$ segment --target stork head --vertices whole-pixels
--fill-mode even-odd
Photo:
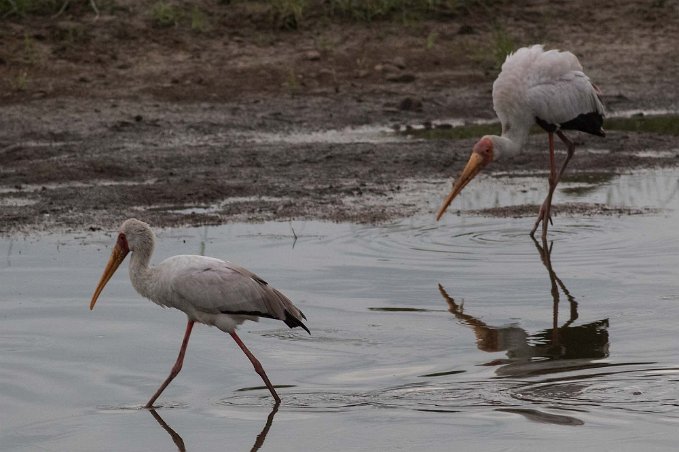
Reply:
[[[498,146],[495,146],[494,136],[483,136],[474,146],[470,158],[459,177],[455,181],[451,191],[444,201],[439,210],[436,217],[437,221],[440,219],[454,199],[462,190],[485,166],[498,157],[499,151]]]
[[[119,237],[123,236],[127,242],[129,251],[133,252],[138,251],[144,251],[145,253],[150,253],[153,251],[155,239],[153,232],[148,224],[135,218],[131,218],[123,222],[119,229]]]
[[[154,244],[154,235],[148,224],[136,219],[128,219],[123,223],[119,229],[117,239],[108,262],[92,297],[90,305],[90,310],[92,310],[100,294],[119,266],[122,263],[129,252],[139,251],[146,256],[150,256],[153,250]]]

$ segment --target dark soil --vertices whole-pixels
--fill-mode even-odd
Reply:
[[[536,43],[573,51],[600,88],[610,113],[633,109],[679,109],[679,13],[677,2],[657,2],[657,7],[630,1],[608,1],[596,5],[579,0],[561,5],[545,1],[526,2],[520,9],[508,1],[439,19],[361,23],[310,17],[298,31],[275,30],[267,18],[240,7],[201,2],[211,19],[207,31],[197,32],[186,25],[158,29],[148,15],[149,2],[115,2],[121,9],[106,11],[96,21],[86,2],[54,19],[48,16],[0,19],[0,232],[110,228],[132,215],[158,226],[214,224],[232,221],[323,219],[334,221],[379,222],[436,209],[417,190],[425,185],[445,196],[449,179],[463,167],[474,140],[404,140],[400,142],[298,142],[272,139],[270,135],[368,125],[401,126],[448,118],[493,119],[491,88],[498,62],[495,52],[503,38],[518,46]],[[671,151],[666,157],[634,157],[637,150],[676,151],[676,136],[612,131],[605,139],[575,134],[580,149],[607,149],[611,153],[578,152],[568,171],[616,172],[645,167],[676,166],[679,161]],[[488,170],[519,170],[544,174],[546,169],[545,136],[534,135],[522,155]],[[605,214],[607,206],[578,207],[573,214]],[[500,215],[519,215],[523,205]]]

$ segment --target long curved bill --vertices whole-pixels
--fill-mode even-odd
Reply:
[[[461,174],[456,180],[451,191],[442,204],[437,214],[436,218],[437,222],[443,215],[448,207],[465,186],[476,176],[485,165],[483,157],[474,151]]]
[[[113,249],[113,250],[103,273],[92,297],[89,308],[92,310],[100,294],[121,263],[122,263],[129,251],[128,249],[117,242]]]

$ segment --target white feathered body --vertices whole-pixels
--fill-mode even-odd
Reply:
[[[130,277],[133,285],[140,294],[161,306],[175,308],[185,312],[189,319],[208,325],[215,326],[224,332],[233,332],[239,324],[247,320],[257,321],[259,317],[267,317],[284,321],[289,327],[300,326],[306,329],[301,320],[305,318],[299,309],[286,297],[253,273],[233,263],[214,258],[195,255],[180,255],[171,257],[154,266],[136,259],[134,252],[130,265]]]
[[[585,114],[594,113],[604,116],[604,107],[598,96],[598,90],[584,73],[577,57],[570,52],[554,50],[545,51],[540,44],[522,48],[507,57],[500,74],[493,85],[493,105],[502,125],[502,135],[518,143],[523,143],[532,125],[539,119],[558,128],[563,124]]]

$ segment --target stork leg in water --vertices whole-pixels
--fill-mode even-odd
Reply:
[[[191,332],[195,321],[189,320],[187,324],[186,330],[179,353],[178,357],[169,375],[145,406],[145,408],[153,408],[153,404],[156,400],[170,383],[179,373],[182,367],[185,354],[188,344]],[[277,403],[281,403],[281,400],[267,376],[261,364],[245,345],[236,333],[229,333],[244,352],[253,365],[256,371],[261,377]]]
[[[153,404],[165,389],[181,370],[186,350],[192,330],[195,321],[189,320],[186,329],[178,357],[169,375],[156,392],[146,404],[144,408],[153,408]]]
[[[254,366],[255,370],[260,376],[264,382],[274,398],[276,402],[280,404],[281,400],[267,376],[261,364],[253,354],[249,350],[234,331],[234,332],[229,333],[243,351]]]
[[[561,130],[555,132],[567,147],[567,153],[559,173],[556,172],[556,166],[554,150],[554,141],[552,132],[548,132],[549,142],[549,158],[550,162],[549,189],[547,196],[540,209],[538,217],[530,233],[531,237],[533,237],[540,223],[542,223],[542,239],[546,241],[548,224],[552,224],[551,213],[551,206],[553,194],[557,185],[566,169],[567,166],[574,153],[575,145]]]

